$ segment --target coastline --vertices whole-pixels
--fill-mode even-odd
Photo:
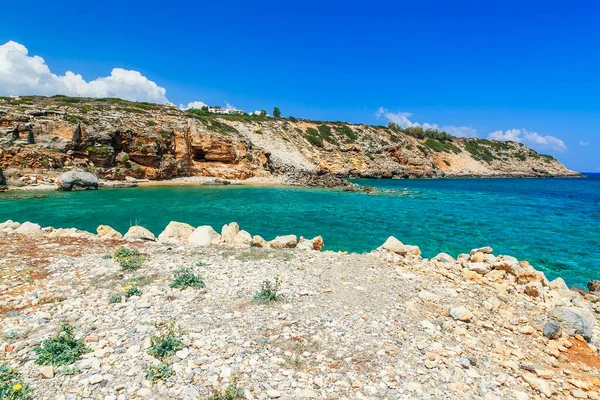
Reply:
[[[131,227],[125,238],[107,226],[98,227],[98,235],[73,229],[42,228],[31,223],[0,223],[0,246],[7,285],[0,286],[0,319],[4,325],[0,350],[10,366],[20,371],[34,392],[56,398],[77,389],[79,396],[92,397],[102,394],[135,399],[163,397],[184,399],[191,393],[207,394],[235,383],[248,399],[279,398],[369,398],[409,397],[457,399],[466,397],[524,398],[580,397],[583,392],[589,399],[600,390],[598,342],[600,331],[594,320],[600,316],[600,297],[580,289],[570,290],[560,278],[550,281],[528,264],[484,247],[456,257],[441,253],[429,260],[421,257],[419,247],[407,245],[392,237],[370,253],[352,254],[317,249],[323,241],[282,236],[266,243],[242,230],[234,223],[225,225],[218,234],[210,227],[188,228],[182,223],[171,222],[156,239],[141,227]],[[70,367],[47,367],[28,361],[41,341],[53,336],[63,321],[69,321],[75,332],[91,350]],[[159,363],[147,352],[159,321],[172,321],[186,331],[182,335],[183,347],[167,361],[173,372],[168,379],[153,381],[143,371]],[[170,287],[173,274],[181,267],[189,267],[206,282],[204,288],[182,290]],[[252,297],[265,281],[277,282],[282,298],[267,305],[253,302]],[[142,264],[132,271],[122,269],[114,255],[117,248],[135,249],[143,256]],[[133,284],[140,292],[113,304],[108,300]],[[578,315],[587,325],[578,328],[571,325],[566,309]],[[480,385],[500,379],[504,384]],[[23,267],[34,262],[36,269]]]

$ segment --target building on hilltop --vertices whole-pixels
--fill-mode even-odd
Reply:
[[[208,112],[212,113],[221,114],[236,114],[241,115],[244,113],[243,110],[234,109],[230,108],[210,107],[209,106],[208,111]]]

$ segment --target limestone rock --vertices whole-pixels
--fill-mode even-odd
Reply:
[[[273,248],[293,248],[297,246],[298,240],[296,235],[287,235],[283,236],[278,236],[274,239],[269,242],[270,247]]]
[[[474,255],[476,253],[491,254],[493,253],[493,249],[491,247],[487,246],[485,247],[479,248],[471,250],[470,255]]]
[[[302,237],[301,237],[296,247],[297,249],[306,250],[314,250],[314,246],[312,242],[312,241],[306,239]]]
[[[541,297],[543,293],[543,288],[541,283],[539,282],[531,282],[526,285],[524,290],[526,294],[532,297]]]
[[[471,262],[466,265],[466,267],[471,271],[473,271],[479,273],[479,274],[484,275],[490,271],[491,269],[490,265],[484,262]],[[482,254],[483,256],[483,253],[474,253],[477,254]]]
[[[0,224],[0,232],[11,232],[15,230],[20,227],[21,224],[19,222],[15,222],[11,220],[7,220],[6,222]]]
[[[195,246],[206,246],[219,244],[221,241],[221,235],[214,230],[211,226],[205,225],[206,226],[201,226],[195,229],[191,235],[187,238],[188,244]]]
[[[421,255],[420,249],[416,246],[405,245],[399,240],[392,236],[390,236],[386,241],[380,248],[386,250],[393,252],[400,255],[413,254],[419,256]]]
[[[593,331],[595,324],[595,316],[591,310],[579,307],[569,307],[559,306],[549,311],[548,314],[549,319],[557,324],[561,329],[564,332],[571,336],[578,334],[585,338],[588,342],[592,339]]]
[[[139,226],[131,226],[127,232],[124,236],[124,239],[129,240],[136,240],[155,241],[156,239],[153,233],[147,229],[143,227]]]
[[[239,247],[241,247],[248,248],[252,246],[252,237],[250,233],[244,230],[240,230],[235,237],[233,241],[233,244]]]
[[[322,237],[320,236],[315,236],[311,241],[313,245],[313,249],[317,251],[321,251],[324,247],[324,242]]]
[[[549,284],[550,289],[554,290],[563,291],[568,291],[569,289],[565,282],[562,278],[557,278],[552,281]]]
[[[121,239],[123,235],[111,227],[107,225],[99,225],[97,229],[98,238],[99,237],[107,239]]]
[[[189,224],[173,221],[171,221],[166,227],[163,231],[158,237],[158,241],[165,243],[187,243],[190,236],[195,230],[195,228]]]
[[[460,307],[450,308],[449,314],[453,319],[465,322],[468,322],[472,320],[473,316],[473,315],[470,310],[463,306]]]
[[[493,264],[493,268],[496,269],[503,270],[513,275],[516,275],[523,271],[523,270],[519,263],[517,259],[511,256],[506,256],[500,255],[502,256],[498,256],[497,261]]]
[[[231,222],[230,224],[227,224],[222,227],[221,236],[222,242],[229,244],[232,244],[234,241],[236,236],[240,231],[239,225],[235,222]]]
[[[587,283],[588,290],[591,292],[600,292],[600,280],[592,280]]]
[[[77,190],[98,189],[98,178],[93,174],[88,172],[78,171],[69,171],[64,173],[63,173],[58,177],[57,184],[59,189],[68,191],[73,190]]]
[[[39,368],[40,375],[47,379],[53,378],[54,376],[54,370],[52,366],[44,366]]]
[[[16,233],[27,234],[31,234],[39,233],[43,232],[39,224],[32,223],[28,221],[22,224],[17,228],[15,230]]]
[[[431,260],[435,262],[446,263],[451,263],[455,261],[455,260],[453,257],[446,253],[440,253]]]
[[[267,241],[265,239],[258,235],[256,235],[252,237],[252,246],[259,248],[265,248],[269,247],[269,245]]]

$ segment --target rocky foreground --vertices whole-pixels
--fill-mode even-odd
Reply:
[[[526,262],[493,253],[492,248],[481,248],[455,258],[443,253],[430,260],[421,258],[419,247],[405,245],[393,237],[369,254],[352,254],[322,251],[322,238],[306,239],[288,235],[269,241],[240,230],[236,223],[228,224],[218,233],[209,227],[196,228],[173,222],[158,237],[141,227],[133,227],[123,236],[108,226],[99,226],[97,235],[72,229],[41,228],[34,223],[0,223],[0,277],[1,362],[21,374],[22,380],[15,392],[28,388],[33,399],[201,399],[236,384],[237,398],[258,399],[550,399],[600,399],[600,358],[598,352],[600,297],[600,282],[590,281],[589,291],[569,289],[561,278],[550,281]],[[60,366],[44,365],[37,347],[53,335],[67,321],[78,338],[82,338],[87,350],[74,363]],[[159,360],[153,351],[156,332],[170,322],[181,328],[181,344],[171,356]],[[189,267],[203,281],[183,290],[173,283],[181,267]],[[267,279],[277,293],[266,301],[254,301]],[[159,378],[147,372],[162,365],[171,372]],[[139,251],[139,258],[119,258],[125,249]]]
[[[441,132],[414,127],[404,129],[396,125],[382,126],[289,118],[277,118],[254,115],[220,115],[197,110],[184,111],[165,105],[130,102],[113,98],[101,99],[28,96],[17,98],[0,98],[0,187],[5,182],[9,187],[54,186],[60,173],[71,170],[85,170],[107,182],[120,181],[119,185],[127,185],[127,180],[147,180],[156,181],[187,177],[201,177],[235,181],[252,179],[267,182],[277,181],[285,184],[341,186],[345,177],[375,177],[396,178],[419,177],[524,177],[579,176],[551,156],[540,154],[520,143],[456,138]]]

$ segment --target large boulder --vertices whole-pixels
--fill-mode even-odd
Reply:
[[[98,189],[98,178],[93,174],[88,172],[78,171],[69,171],[62,174],[58,177],[57,183],[59,189],[68,191],[73,190],[77,190]]]
[[[396,238],[391,235],[386,241],[380,248],[381,249],[389,251],[404,256],[408,254],[411,254],[419,256],[421,255],[420,249],[416,246],[406,245]]]
[[[320,236],[316,236],[318,237],[314,237],[311,241],[313,245],[313,249],[317,251],[321,251],[324,247],[324,242],[322,237]]]
[[[212,244],[214,245],[221,242],[221,235],[215,231],[212,227],[207,225],[208,226],[201,226],[195,229],[193,233],[187,238],[188,244],[194,246],[208,246]]]
[[[297,249],[304,250],[314,250],[314,243],[313,245],[312,241],[308,240],[303,237],[300,237],[300,239],[296,247]]]
[[[113,228],[107,225],[101,225],[97,227],[97,236],[106,239],[120,239],[122,238],[122,234],[117,231]]]
[[[591,341],[595,324],[595,317],[592,311],[586,308],[578,307],[569,307],[559,306],[549,311],[548,316],[549,320],[554,322],[561,328],[562,332],[566,333],[571,336],[578,334],[584,337],[587,341]]]
[[[155,241],[156,239],[153,233],[147,229],[143,227],[139,226],[131,226],[127,232],[124,236],[124,239],[129,240],[136,240]]]
[[[258,235],[256,235],[252,237],[252,246],[259,248],[268,248],[269,246],[268,242],[265,239]]]
[[[241,247],[248,248],[252,246],[252,243],[253,239],[250,233],[246,232],[248,231],[240,230],[234,239],[233,244],[239,247]]]
[[[515,276],[524,271],[517,259],[514,257],[501,255],[497,257],[496,261],[493,265],[493,269],[499,270],[503,270]]]
[[[283,236],[278,236],[274,239],[269,242],[270,247],[273,248],[295,248],[298,242],[297,236],[295,235],[287,235]]]
[[[188,224],[174,221],[171,221],[166,227],[163,232],[159,234],[158,239],[160,242],[172,244],[183,243],[187,243],[190,235],[195,231],[194,227]]]
[[[0,223],[0,232],[3,232],[7,233],[12,232],[18,228],[19,228],[21,224],[19,222],[15,222],[11,220],[7,220],[6,222],[2,223]]]
[[[17,233],[25,234],[29,234],[42,233],[42,230],[40,225],[27,221],[20,225],[15,231]]]
[[[232,244],[234,241],[236,236],[240,231],[239,225],[235,222],[231,222],[230,224],[227,224],[222,227],[221,236],[222,242],[229,244]]]

